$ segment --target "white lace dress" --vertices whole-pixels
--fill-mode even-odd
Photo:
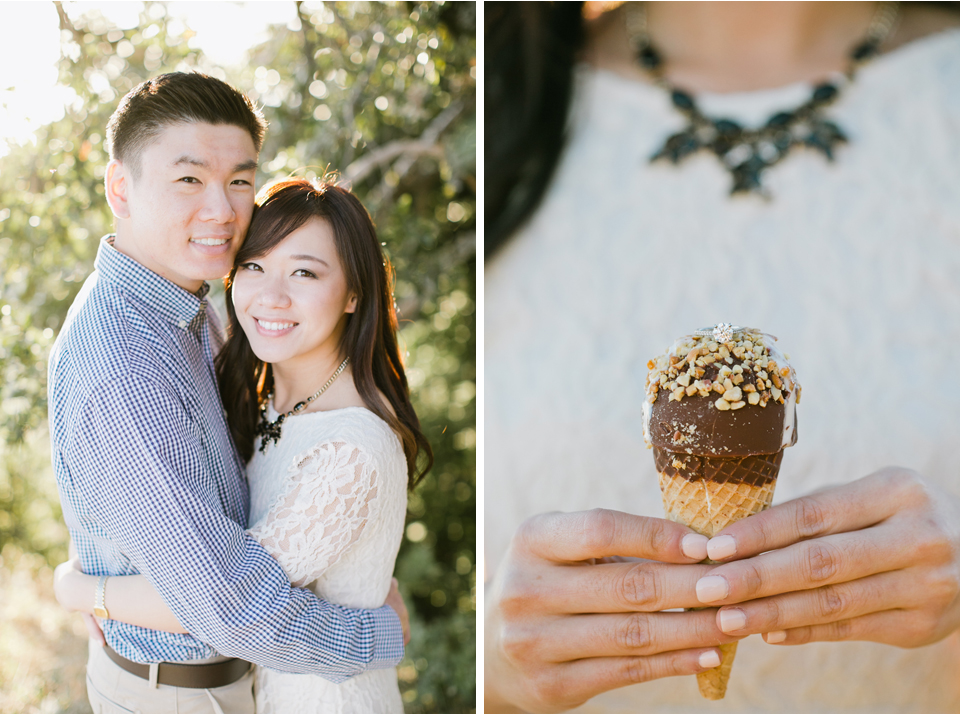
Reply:
[[[356,608],[376,608],[382,606],[388,593],[404,525],[407,501],[407,469],[400,441],[387,424],[364,408],[348,408],[333,411],[308,413],[285,419],[281,439],[259,453],[259,441],[247,469],[251,495],[250,532],[278,562],[295,586],[308,588],[327,601]],[[372,670],[336,685],[318,676],[281,673],[257,667],[256,698],[258,714],[403,714],[395,669]],[[279,415],[270,408],[267,415],[273,420]]]
[[[647,361],[683,333],[721,321],[758,327],[777,335],[796,368],[804,393],[798,412],[798,444],[785,452],[775,500],[781,502],[829,484],[845,483],[890,463],[911,467],[960,496],[960,379],[956,379],[956,345],[960,344],[960,31],[948,31],[905,46],[866,65],[829,112],[850,137],[831,165],[819,153],[799,151],[765,174],[773,200],[728,196],[731,178],[713,156],[697,155],[678,167],[646,160],[684,122],[661,90],[604,72],[587,72],[581,77],[574,128],[546,200],[525,229],[485,266],[485,527],[488,576],[497,567],[518,524],[535,513],[604,507],[660,517],[662,506],[651,452],[643,446],[641,408]],[[872,643],[826,643],[795,647],[770,646],[753,636],[740,644],[726,699],[717,703],[700,700],[694,678],[668,679],[609,692],[577,710],[585,712],[960,712],[960,637],[956,634],[937,644],[910,651]],[[808,87],[794,86],[761,92],[697,97],[708,114],[742,119],[752,126],[810,96]]]

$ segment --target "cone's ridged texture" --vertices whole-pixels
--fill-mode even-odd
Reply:
[[[748,457],[741,459],[717,459],[701,457],[706,462],[727,462],[722,464],[710,463],[720,471],[744,477],[739,483],[735,480],[719,481],[709,480],[689,481],[684,476],[676,474],[677,468],[660,469],[657,457],[660,485],[667,519],[683,524],[708,537],[713,537],[729,524],[768,508],[772,502],[782,451],[777,454]],[[725,695],[737,646],[737,642],[720,645],[721,662],[718,667],[697,674],[698,687],[703,698],[714,700],[722,699]],[[762,471],[766,477],[758,484],[749,481]],[[667,457],[674,457],[678,460],[685,457],[655,450]]]

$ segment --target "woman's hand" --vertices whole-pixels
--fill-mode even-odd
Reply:
[[[772,508],[728,527],[709,542],[708,553],[713,560],[738,560],[719,566],[697,583],[697,594],[703,604],[724,605],[717,613],[717,626],[731,634],[765,633],[767,643],[792,645],[815,641],[866,640],[906,647],[924,646],[944,638],[960,626],[960,504],[956,498],[937,489],[914,472],[898,468],[887,468],[850,484],[828,489]]]
[[[404,646],[409,644],[411,637],[410,623],[408,610],[399,589],[399,584],[397,578],[392,578],[389,592],[384,604],[390,606],[397,614],[400,620],[403,636],[403,642]]]
[[[710,571],[712,566],[694,564],[706,557],[706,538],[674,522],[605,510],[543,514],[521,525],[487,594],[485,649],[485,709],[490,714],[518,707],[531,712],[555,712],[574,707],[605,691],[630,684],[669,676],[698,673],[719,664],[717,645],[741,638],[723,634],[716,626],[714,609],[692,612],[659,612],[671,608],[703,607],[695,598],[695,581]],[[617,556],[644,558],[662,562],[610,562]]]
[[[92,614],[93,601],[92,597],[93,593],[89,592],[89,578],[83,573],[79,558],[75,556],[69,560],[57,566],[54,572],[54,590],[57,601],[66,610],[79,612],[83,619],[90,638],[102,646],[106,644],[102,630],[99,624]],[[90,596],[87,608],[82,604],[86,595]]]

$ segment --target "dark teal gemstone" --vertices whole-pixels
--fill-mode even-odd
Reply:
[[[794,114],[789,112],[779,112],[771,117],[767,122],[767,126],[772,127],[783,127],[788,125],[794,120]]]
[[[693,110],[695,106],[694,100],[691,95],[681,90],[674,89],[671,94],[671,98],[673,105],[682,111],[687,112]]]
[[[742,127],[734,121],[727,119],[720,119],[713,122],[714,126],[719,134],[726,136],[738,134],[742,132]]]
[[[820,103],[828,102],[834,99],[838,94],[838,89],[833,84],[825,83],[816,87],[812,96],[813,101]]]
[[[659,55],[653,47],[649,45],[644,45],[638,52],[638,60],[642,66],[649,70],[655,70],[663,63]]]
[[[866,40],[854,49],[851,56],[855,61],[860,62],[870,58],[876,53],[878,48],[875,40]]]

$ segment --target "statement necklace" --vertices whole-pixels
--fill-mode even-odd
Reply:
[[[683,130],[669,137],[661,148],[650,158],[651,162],[666,160],[678,165],[684,158],[702,150],[712,152],[733,176],[731,195],[753,192],[769,198],[761,183],[762,172],[783,160],[795,147],[807,147],[821,152],[828,161],[833,161],[835,146],[848,141],[847,136],[835,123],[824,116],[823,110],[835,101],[841,91],[840,83],[849,84],[860,66],[876,55],[883,42],[890,36],[898,14],[899,2],[879,2],[865,36],[850,52],[850,66],[840,81],[826,81],[814,87],[810,99],[792,110],[777,112],[758,129],[745,128],[735,121],[725,118],[711,118],[701,112],[692,94],[670,84],[663,75],[663,59],[651,43],[648,32],[645,2],[627,2],[626,16],[631,45],[640,64],[652,75],[656,84],[668,92],[674,107],[686,117],[688,124]]]
[[[267,406],[273,395],[271,391],[260,407],[260,421],[256,430],[256,435],[263,437],[259,450],[262,454],[269,443],[277,443],[281,436],[281,426],[285,419],[300,412],[321,395],[329,388],[346,367],[350,357],[346,357],[325,384],[316,392],[305,400],[297,403],[292,409],[285,413],[279,415],[277,419],[271,422],[266,416]]]

